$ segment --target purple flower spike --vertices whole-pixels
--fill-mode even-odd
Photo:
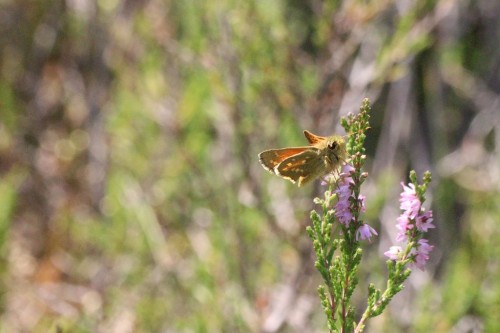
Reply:
[[[396,228],[399,230],[396,239],[399,242],[416,242],[410,250],[409,254],[413,260],[411,265],[423,270],[425,265],[429,258],[429,254],[432,250],[433,246],[428,244],[427,240],[423,238],[423,234],[430,229],[434,228],[432,211],[425,211],[416,191],[415,185],[410,183],[406,187],[402,182],[403,190],[400,196],[400,207],[403,211],[401,215],[397,218]],[[392,260],[402,259],[399,256],[402,248],[398,246],[392,246],[389,251],[383,253]]]

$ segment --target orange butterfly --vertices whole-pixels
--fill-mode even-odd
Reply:
[[[298,185],[299,187],[319,177],[323,176],[336,170],[346,158],[346,148],[344,139],[340,136],[335,135],[328,137],[318,136],[304,129],[304,135],[311,145],[304,147],[295,147],[267,150],[259,154],[259,160],[262,166],[267,170]]]

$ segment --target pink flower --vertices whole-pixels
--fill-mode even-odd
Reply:
[[[432,211],[428,211],[424,213],[417,216],[415,220],[415,224],[418,230],[423,232],[427,232],[429,228],[434,228],[436,227],[432,224],[433,220],[433,216]]]
[[[343,165],[342,172],[340,176],[348,176],[352,182],[352,178],[351,180],[350,176],[355,170],[355,169],[351,164],[347,163]]]
[[[364,213],[366,211],[365,202],[366,198],[365,196],[360,194],[358,198],[360,207],[360,211]]]
[[[373,235],[378,235],[378,234],[375,229],[374,229],[370,226],[367,224],[363,224],[357,229],[356,234],[356,240],[357,242],[359,237],[362,240],[370,239]]]
[[[433,250],[434,246],[428,244],[428,241],[425,239],[421,239],[418,241],[418,245],[417,247],[412,249],[411,254],[414,255],[414,265],[418,268],[423,271],[426,263],[429,259],[429,253]]]
[[[402,248],[399,246],[391,246],[389,250],[384,253],[385,256],[390,257],[388,258],[392,260],[396,260],[398,259],[401,252],[402,252]]]
[[[351,188],[349,183],[345,184],[339,184],[338,188],[337,188],[336,192],[339,197],[340,198],[344,198],[342,199],[349,198],[351,195]]]
[[[355,170],[350,164],[346,164],[343,166],[343,170],[340,175],[338,187],[336,191],[337,196],[338,200],[335,206],[335,216],[339,221],[341,223],[348,227],[353,216],[350,207],[351,204],[349,200],[352,195],[352,187],[353,181],[350,175]]]
[[[407,231],[412,229],[414,226],[411,222],[410,218],[407,215],[403,214],[397,218],[397,222],[396,227],[399,231],[398,236],[397,234],[396,240],[400,242],[402,241],[406,241],[407,237]]]
[[[403,191],[400,195],[400,209],[404,210],[404,214],[411,218],[415,218],[420,211],[421,203],[417,195],[414,184],[410,184],[406,187],[402,182],[401,184],[403,187]]]
[[[348,227],[353,217],[351,210],[350,212],[350,207],[348,201],[342,201],[341,203],[340,199],[336,206],[335,211],[335,217],[343,224],[347,227]]]

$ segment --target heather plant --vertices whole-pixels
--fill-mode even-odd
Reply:
[[[400,196],[400,207],[403,212],[396,221],[397,241],[401,244],[392,246],[385,254],[387,258],[388,276],[386,288],[382,291],[370,283],[368,288],[367,305],[360,319],[356,321],[354,317],[356,312],[350,300],[358,283],[358,270],[362,255],[361,242],[377,235],[377,231],[363,220],[366,198],[361,193],[361,187],[369,175],[362,170],[366,158],[364,144],[369,127],[370,107],[369,100],[365,99],[362,104],[359,113],[342,119],[341,123],[347,134],[347,149],[348,157],[338,177],[330,177],[323,198],[315,198],[314,202],[321,207],[319,214],[315,209],[311,213],[312,225],[307,228],[317,258],[315,265],[325,282],[317,288],[322,306],[327,318],[329,332],[362,332],[368,319],[380,315],[394,296],[404,288],[403,283],[409,276],[413,267],[423,270],[433,248],[424,237],[429,229],[434,228],[432,211],[424,209],[425,193],[432,176],[428,171],[424,174],[422,184],[418,184],[416,173],[412,170],[409,175],[410,183],[406,185],[402,183],[403,191]]]

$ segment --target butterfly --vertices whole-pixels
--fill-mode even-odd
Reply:
[[[345,141],[341,136],[335,135],[327,137],[318,136],[304,129],[304,134],[311,146],[301,147],[293,147],[278,149],[272,149],[264,151],[259,154],[259,161],[263,168],[285,179],[289,180],[300,187],[319,177],[323,176],[329,173],[336,171],[347,157]]]

